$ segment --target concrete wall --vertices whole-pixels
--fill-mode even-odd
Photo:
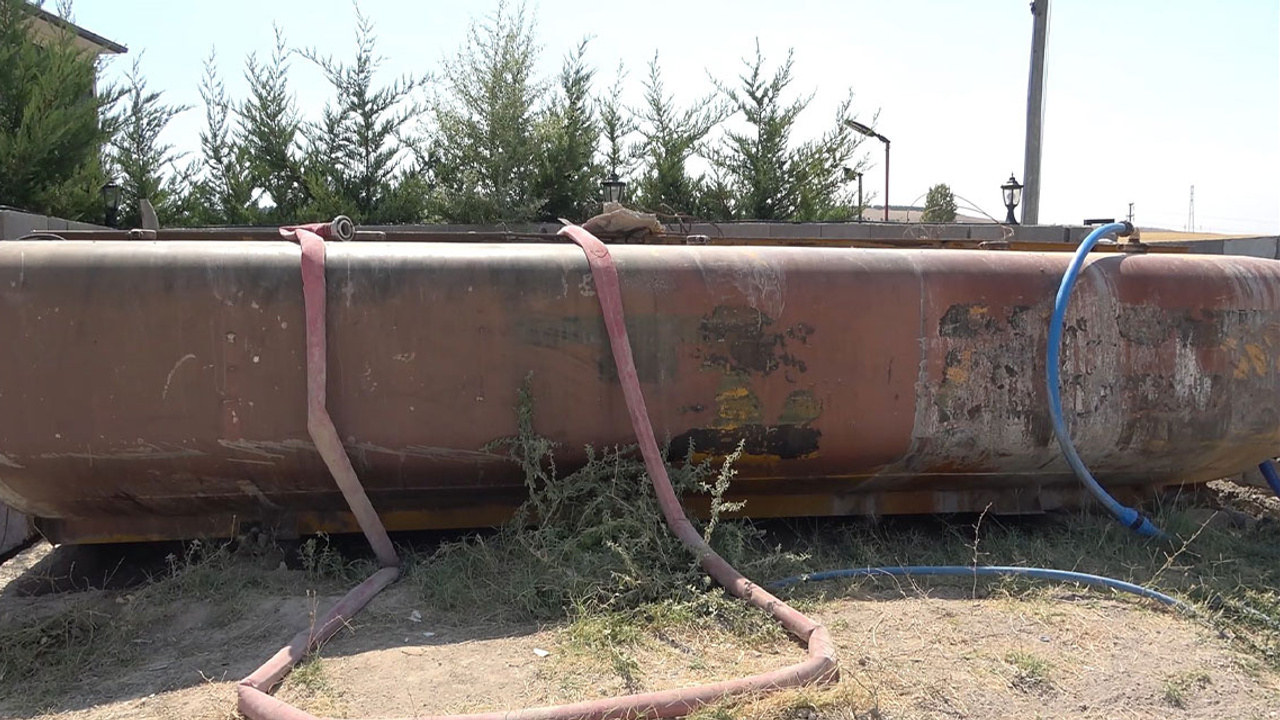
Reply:
[[[13,240],[34,232],[43,231],[56,232],[62,230],[98,229],[102,226],[57,218],[0,207],[0,240]]]
[[[1173,243],[1168,243],[1189,248],[1191,252],[1201,254],[1213,254],[1240,255],[1270,259],[1280,259],[1280,237],[1265,237],[1239,238],[1198,240]]]

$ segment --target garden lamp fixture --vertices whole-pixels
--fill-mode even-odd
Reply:
[[[621,203],[625,193],[627,183],[619,179],[616,172],[610,174],[609,178],[603,181],[601,185],[605,202]]]
[[[885,176],[884,221],[889,221],[889,174],[890,142],[888,138],[874,131],[871,127],[853,120],[845,120],[846,125],[853,130],[867,137],[873,137],[883,142],[885,150]]]
[[[114,182],[108,182],[101,186],[100,192],[104,211],[104,219],[106,227],[115,228],[117,225],[118,213],[122,197],[122,189],[120,185]]]
[[[1014,225],[1018,224],[1014,214],[1014,211],[1021,201],[1023,187],[1012,174],[1005,184],[1001,186],[1003,194],[1004,203],[1007,209],[1006,224]]]

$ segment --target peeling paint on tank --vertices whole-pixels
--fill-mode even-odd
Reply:
[[[1039,408],[1043,397],[1043,352],[1049,309],[1044,301],[1038,305],[975,303],[952,304],[924,325],[937,331],[925,334],[923,357],[935,357],[934,364],[927,363],[915,385],[918,395],[911,453],[881,471],[877,478],[898,473],[963,472],[986,472],[996,466],[1008,466],[1011,457],[1023,458],[1031,470],[1053,458],[1049,446],[1053,436],[1048,419]]]
[[[471,450],[419,445],[411,445],[399,448],[390,448],[367,442],[347,443],[352,450],[365,453],[385,454],[398,457],[402,460],[409,457],[462,462],[489,463],[501,463],[510,461],[505,455],[501,455],[481,450]]]
[[[1193,408],[1202,412],[1207,408],[1212,392],[1212,377],[1204,372],[1199,363],[1194,349],[1187,343],[1179,341],[1175,343],[1175,355],[1173,383],[1176,398],[1189,409]]]
[[[1250,343],[1244,346],[1244,353],[1240,356],[1233,373],[1234,379],[1244,379],[1250,376],[1262,377],[1267,373],[1269,364],[1266,353],[1261,346],[1255,343]],[[1233,340],[1232,345],[1238,345]]]
[[[770,331],[775,321],[769,316],[752,308],[722,305],[700,320],[699,333],[703,347],[697,352],[704,369],[720,369],[727,372],[754,372],[767,375],[781,368],[793,368],[801,374],[808,370],[806,361],[792,352],[790,348],[806,346],[815,331],[814,327],[802,322],[793,325],[780,332]]]
[[[958,350],[952,349],[946,354],[944,375],[942,380],[943,384],[962,384],[967,382],[969,378],[969,370],[972,364],[973,349]]]
[[[314,452],[316,447],[308,440],[295,440],[271,441],[261,440],[257,441],[240,439],[235,440],[225,439],[219,439],[218,444],[222,447],[260,457],[275,459],[282,459],[286,457],[285,453],[304,451]]]
[[[194,354],[189,353],[184,355],[176,361],[174,365],[168,374],[162,391],[161,400],[166,399],[174,376],[178,370],[186,361],[197,359]]]
[[[812,392],[805,390],[798,390],[790,393],[784,403],[783,409],[779,417],[779,423],[789,425],[804,425],[815,421],[821,416],[823,407],[821,401]]]
[[[25,469],[25,467],[4,454],[0,454],[0,466],[16,469]]]
[[[724,430],[731,430],[762,422],[762,411],[759,399],[751,390],[749,378],[745,373],[726,373],[715,396],[716,416],[712,422],[712,427]]]
[[[160,445],[141,441],[134,445],[118,449],[96,452],[89,450],[82,452],[44,453],[38,456],[43,459],[80,459],[92,461],[141,460],[167,460],[191,458],[204,456],[204,452],[190,448],[167,448]]]
[[[955,304],[948,308],[939,321],[938,333],[940,337],[969,338],[992,333],[996,328],[989,306],[973,304]]]
[[[782,269],[766,261],[755,257],[747,261],[732,267],[732,280],[734,285],[743,296],[751,308],[769,316],[776,317],[780,316],[785,308],[786,276]]]

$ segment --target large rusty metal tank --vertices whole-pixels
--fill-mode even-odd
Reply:
[[[752,517],[962,511],[1035,512],[1085,501],[1052,436],[1044,385],[1046,332],[1053,296],[1069,254],[1010,251],[615,245],[635,357],[655,429],[678,459],[688,450],[719,455],[746,444],[735,491]],[[356,529],[307,434],[300,250],[290,242],[130,241],[3,242],[0,251],[0,500],[36,517],[39,528],[56,542],[96,542],[237,534],[251,524],[269,524],[284,532]],[[390,529],[482,526],[501,522],[523,496],[519,470],[485,446],[515,431],[517,389],[530,377],[539,432],[557,441],[562,466],[582,459],[584,445],[630,444],[632,435],[585,257],[573,245],[356,242],[328,246],[329,409],[370,497]],[[1124,499],[1173,483],[1203,481],[1238,472],[1272,454],[1280,439],[1280,262],[1237,257],[1113,254],[1093,257],[1083,273],[1069,313],[1064,353],[1064,402],[1078,449],[1102,482]]]

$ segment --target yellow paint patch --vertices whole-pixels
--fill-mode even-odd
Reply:
[[[963,383],[967,382],[969,378],[972,359],[972,350],[965,350],[960,353],[960,361],[957,365],[945,367],[945,381],[952,383]]]
[[[1267,370],[1267,356],[1266,351],[1259,346],[1255,345],[1248,345],[1243,348],[1249,355],[1249,360],[1253,360],[1253,371],[1260,375],[1266,374]]]
[[[1233,372],[1233,378],[1238,380],[1253,376],[1261,377],[1266,375],[1270,366],[1267,352],[1258,344],[1251,343],[1244,345],[1244,352],[1239,358]]]
[[[1233,379],[1240,380],[1247,378],[1249,374],[1249,362],[1247,358],[1241,357],[1238,361],[1233,372]]]
[[[1268,365],[1265,351],[1258,344],[1248,344],[1245,348],[1253,367],[1254,371],[1259,377],[1266,373]]]
[[[747,425],[762,423],[762,412],[759,400],[747,385],[748,379],[744,374],[728,374],[724,378],[715,398],[716,406],[716,416],[711,426],[720,429],[737,429]]]

